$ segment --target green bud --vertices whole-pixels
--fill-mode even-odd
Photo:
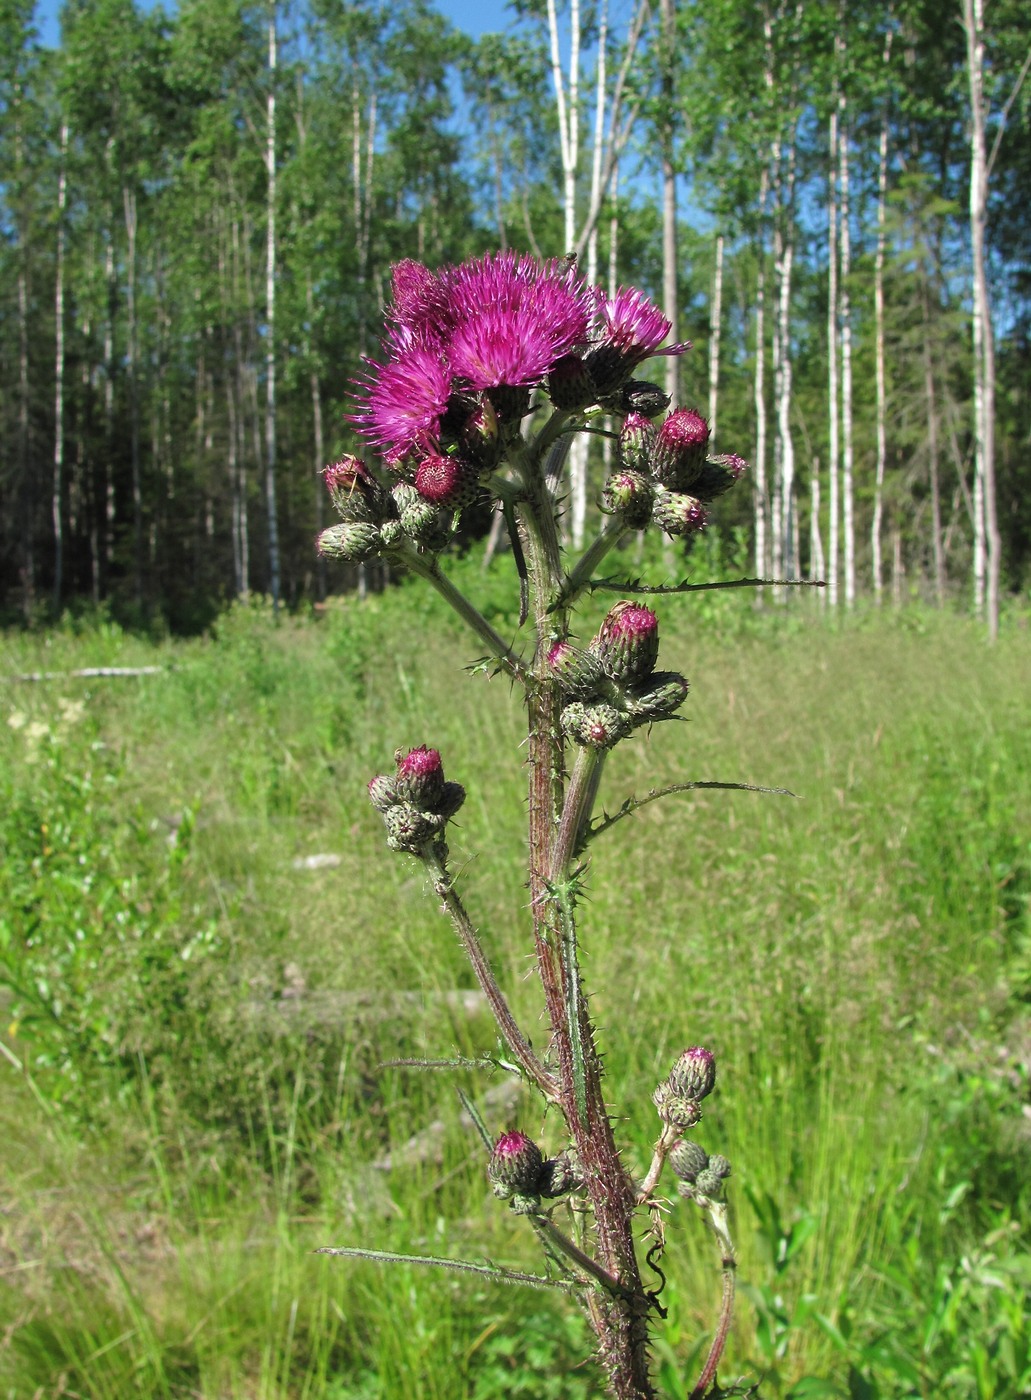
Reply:
[[[567,354],[555,363],[548,377],[548,392],[555,409],[575,411],[594,403],[597,397],[597,389],[590,373],[579,355]]]
[[[643,529],[648,523],[652,515],[653,495],[651,484],[642,473],[627,468],[615,472],[608,479],[603,489],[602,500],[603,508],[608,514],[620,516],[628,529]]]
[[[435,814],[421,812],[407,804],[401,804],[388,809],[383,815],[387,833],[387,844],[392,850],[420,854],[423,848],[438,837],[444,826],[443,820]]]
[[[602,750],[609,749],[630,732],[631,726],[628,717],[612,706],[600,701],[589,705],[575,701],[564,708],[561,718],[562,730],[580,746]]]
[[[689,684],[686,678],[675,672],[654,672],[647,682],[647,690],[634,692],[631,698],[631,715],[635,727],[672,717],[685,701],[689,692]]]
[[[699,1144],[687,1139],[679,1139],[670,1152],[668,1160],[673,1171],[681,1179],[693,1183],[700,1173],[709,1166],[709,1159],[703,1148]]]
[[[723,1179],[710,1167],[698,1173],[694,1183],[695,1193],[710,1200],[719,1201],[723,1199],[724,1193]]]
[[[682,493],[656,488],[653,502],[652,519],[659,528],[672,537],[687,537],[701,530],[707,522],[707,515],[704,505],[695,497]]]
[[[344,522],[329,527],[320,534],[317,541],[317,552],[324,557],[340,559],[352,563],[361,563],[381,553],[382,539],[379,528],[375,524],[364,522]]]

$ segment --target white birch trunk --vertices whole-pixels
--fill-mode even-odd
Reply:
[[[756,433],[753,472],[754,564],[756,577],[767,577],[769,570],[767,551],[768,492],[766,470],[766,444],[767,432],[765,382],[765,264],[766,252],[763,226],[768,189],[768,168],[764,167],[760,182],[759,217],[759,231],[757,251],[757,280],[755,302],[755,357],[753,377],[753,397],[756,421]]]
[[[663,230],[663,311],[671,326],[671,338],[674,343],[678,338],[678,274],[676,177],[674,158],[674,115],[675,111],[674,64],[676,51],[675,32],[675,0],[661,0],[661,28],[663,51],[661,86],[664,113],[661,124],[662,208]],[[675,408],[679,399],[679,357],[667,355],[665,369],[665,389]]]
[[[811,480],[809,572],[810,577],[819,579],[824,577],[825,561],[820,522],[821,489],[820,484],[820,464],[818,458],[814,458],[812,463]],[[825,590],[817,590],[821,604],[825,603]]]
[[[826,580],[828,605],[832,610],[838,606],[839,564],[840,549],[839,538],[840,505],[839,494],[840,451],[839,444],[838,343],[838,211],[837,207],[838,121],[836,106],[829,118],[828,241],[828,433],[829,442],[828,463],[828,555]]]
[[[266,346],[265,469],[266,504],[268,523],[269,580],[274,609],[278,611],[281,591],[281,572],[276,489],[276,322],[276,215],[277,181],[276,112],[277,49],[276,7],[274,0],[269,9],[268,30],[268,56],[269,82],[267,102],[266,158],[267,178],[266,277]]]
[[[126,306],[128,322],[127,335],[127,365],[129,385],[130,419],[131,479],[133,505],[134,571],[134,594],[137,606],[143,606],[143,520],[139,430],[138,341],[136,306],[136,278],[137,204],[135,191],[125,186],[123,190],[123,203],[127,242],[127,287]]]
[[[880,131],[878,169],[877,235],[874,270],[875,367],[876,395],[876,458],[873,509],[871,528],[871,566],[874,597],[878,605],[882,600],[883,583],[882,544],[883,494],[886,465],[886,391],[884,276],[886,240],[886,208],[888,123],[885,115]]]
[[[985,256],[988,165],[986,149],[987,102],[984,90],[984,63],[983,0],[962,0],[962,15],[966,38],[971,117],[970,225],[972,260],[975,439],[975,606],[979,614],[985,611],[990,641],[995,639],[998,631],[1000,546],[996,507],[994,453],[994,414],[995,372],[992,315]]]
[[[839,134],[840,170],[840,247],[841,267],[840,290],[842,378],[842,508],[844,584],[846,609],[854,607],[856,588],[854,512],[854,470],[852,392],[852,333],[849,284],[851,267],[850,206],[848,146],[849,142],[846,114],[846,102],[843,95],[840,100],[841,120]]]
[[[708,412],[710,431],[710,443],[714,445],[717,432],[717,420],[722,310],[722,295],[724,248],[724,236],[718,232],[715,243],[715,258],[712,295],[710,306],[709,347],[709,389]]]

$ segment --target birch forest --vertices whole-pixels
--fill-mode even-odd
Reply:
[[[751,488],[728,496],[715,525],[747,571],[763,577],[823,577],[827,610],[920,599],[975,611],[994,634],[1000,608],[1031,585],[1031,56],[1022,0],[763,0],[628,0],[620,6],[521,0],[497,12],[497,32],[470,38],[426,2],[185,0],[174,12],[121,0],[73,0],[61,10],[58,46],[42,43],[31,3],[0,2],[0,604],[9,623],[88,605],[190,631],[233,598],[257,591],[293,607],[368,581],[316,561],[313,540],[327,519],[320,468],[359,444],[345,415],[365,356],[376,357],[391,263],[413,257],[434,266],[500,247],[577,258],[592,281],[647,288],[693,351],[654,364],[669,393],[708,415],[719,446],[749,458]],[[566,524],[575,542],[598,509],[606,455],[602,438],[570,463]],[[470,540],[491,532],[488,507],[466,521]]]

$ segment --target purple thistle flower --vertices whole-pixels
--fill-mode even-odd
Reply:
[[[573,269],[560,262],[539,263],[530,256],[505,253],[476,259],[448,270],[446,277],[454,326],[446,351],[456,375],[467,377],[475,388],[490,388],[500,384],[525,385],[540,379],[555,362],[577,345],[586,341],[595,295]]]
[[[391,268],[393,303],[390,313],[398,325],[405,328],[416,335],[439,341],[445,337],[450,326],[449,301],[447,289],[441,279],[422,264],[410,259],[404,259]]]
[[[406,336],[390,336],[388,347],[396,352],[397,357],[383,364],[370,359],[366,363],[379,374],[365,385],[365,403],[350,418],[365,437],[395,460],[414,447],[429,447],[437,438],[441,416],[446,410],[451,391],[451,375],[439,352],[424,345],[404,344]]]
[[[621,287],[613,298],[603,296],[600,300],[598,311],[600,326],[599,342],[620,350],[635,365],[654,354],[671,330],[671,323],[657,306],[642,292],[632,287]],[[673,346],[665,353],[680,353],[684,346]]]
[[[455,328],[448,347],[448,355],[454,374],[477,390],[506,386],[527,386],[538,383],[555,361],[554,347],[546,329],[528,308],[509,309],[486,307],[477,316],[463,321]]]

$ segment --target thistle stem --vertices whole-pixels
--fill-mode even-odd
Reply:
[[[518,1025],[497,982],[468,914],[452,883],[449,871],[431,846],[423,854],[424,861],[432,876],[435,891],[441,899],[473,968],[474,973],[491,1009],[500,1030],[517,1062],[551,1102],[559,1102],[557,1083],[537,1057]]]
[[[729,1231],[726,1203],[719,1201],[707,1201],[705,1206],[720,1249],[722,1276],[722,1295],[720,1316],[705,1364],[695,1386],[691,1392],[689,1400],[703,1400],[715,1379],[732,1321],[736,1282],[736,1257]]]
[[[637,1203],[642,1204],[649,1199],[658,1183],[667,1155],[677,1139],[677,1131],[666,1125],[655,1145],[652,1162],[646,1175],[638,1188]]]
[[[504,671],[515,679],[525,683],[527,672],[523,662],[492,627],[475,606],[455,586],[442,571],[437,560],[428,560],[413,548],[403,548],[396,552],[399,562],[411,571],[431,584],[451,607],[486,644],[492,657],[498,661]]]
[[[599,787],[606,751],[584,747],[579,749],[570,779],[565,801],[554,854],[554,864],[551,874],[552,881],[559,879],[583,846],[583,834],[591,818]]]
[[[619,517],[609,517],[600,533],[584,553],[567,577],[554,608],[568,608],[592,582],[591,575],[602,560],[627,532],[626,526]],[[595,581],[594,587],[605,586]]]

